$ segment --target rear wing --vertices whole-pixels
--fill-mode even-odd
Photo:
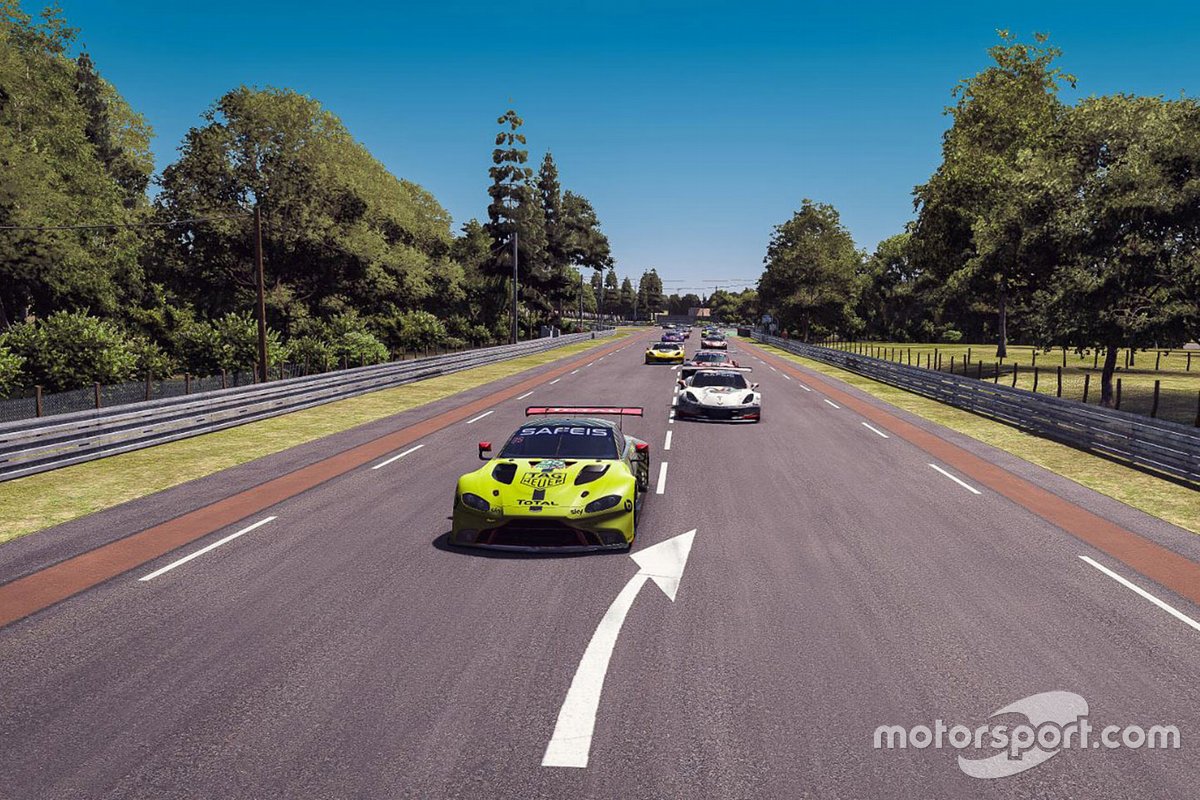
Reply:
[[[611,406],[607,407],[591,406],[532,406],[526,408],[526,416],[543,415],[573,415],[577,414],[598,415],[635,416],[639,417],[643,416],[643,407],[619,407]]]
[[[743,372],[747,373],[752,372],[752,367],[742,367],[734,365],[724,366],[726,365],[699,366],[693,365],[688,365],[689,371],[700,372]]]

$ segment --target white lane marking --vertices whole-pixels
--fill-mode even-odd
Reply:
[[[603,361],[606,357],[607,356],[602,356],[596,361]]]
[[[665,461],[660,464],[660,468],[656,490],[656,494],[662,495],[665,491],[665,482],[667,473],[668,463]]]
[[[798,384],[803,390],[807,392],[811,392],[813,390],[812,389],[803,383],[798,383]]]
[[[678,365],[672,367],[672,371],[676,371],[680,369],[680,366]]]
[[[774,367],[775,366],[768,365],[771,370],[777,372],[779,371]]]
[[[278,516],[269,516],[198,550],[140,578],[139,581],[148,581],[190,561],[199,556],[260,527],[276,519]]]
[[[568,374],[572,375],[576,374],[579,370],[580,369],[576,369],[572,371]]]
[[[526,398],[533,394],[533,390],[517,397],[518,400]]]
[[[837,404],[830,400],[826,398],[822,398],[825,403],[836,409],[841,408]]]
[[[596,362],[594,361],[586,364],[585,367],[591,367]]]
[[[792,380],[792,378],[786,374],[783,374],[783,377],[788,380]]]
[[[1196,630],[1200,631],[1200,623],[1160,599],[1089,557],[1080,554],[1080,559],[1094,567],[1144,598],[1148,600]]]
[[[940,473],[954,481],[974,494],[980,495],[981,491],[963,481],[957,477],[945,470],[935,464],[930,463],[929,466],[933,468]]]
[[[638,573],[631,577],[604,614],[585,650],[560,710],[553,733],[540,764],[544,767],[587,768],[597,713],[609,663],[625,618],[642,587],[648,580],[653,582],[674,602],[696,532],[695,529],[630,555],[639,567]]]
[[[562,379],[558,378],[549,382],[549,385],[553,385],[557,383]]]
[[[493,413],[494,413],[494,409],[485,412],[467,421],[466,424],[471,424]]]
[[[386,466],[403,457],[424,447],[424,444],[419,444],[400,453],[378,464],[371,467],[372,470],[376,470]]]
[[[671,403],[672,407],[677,406],[678,400],[678,396],[674,396]]]
[[[666,435],[664,446],[664,451],[669,451],[671,448],[671,444],[673,431],[669,430]]]
[[[867,428],[881,437],[886,439],[890,438],[890,436],[866,422],[861,422],[862,425]]]

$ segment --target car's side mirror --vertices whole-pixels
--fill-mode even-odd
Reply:
[[[687,384],[685,380],[683,379],[679,379],[678,378],[677,383],[680,388],[685,388]]]
[[[487,441],[481,441],[478,445],[479,459],[485,461],[490,459],[491,449],[491,443]]]
[[[757,390],[759,386],[759,383],[751,383],[749,387],[753,390]]]

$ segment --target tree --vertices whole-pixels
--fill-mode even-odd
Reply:
[[[254,306],[252,210],[257,203],[263,210],[268,316],[285,334],[307,317],[329,318],[351,307],[366,316],[381,313],[390,302],[406,309],[424,304],[434,295],[439,262],[448,256],[452,240],[449,214],[420,186],[395,178],[352,137],[338,119],[313,99],[288,90],[238,88],[222,96],[204,115],[204,124],[187,132],[178,161],[164,169],[157,205],[161,220],[209,217],[209,221],[169,228],[154,263],[154,277],[177,296],[194,305],[202,316],[213,318]]]
[[[564,315],[564,301],[576,291],[571,282],[571,275],[568,271],[572,260],[572,232],[564,215],[563,201],[556,163],[548,151],[544,157],[538,174],[537,185],[544,222],[546,239],[545,258],[545,291],[556,308],[557,316],[561,319]]]
[[[619,312],[620,304],[620,297],[618,287],[618,281],[614,268],[610,268],[605,276],[601,297],[602,299],[602,307],[605,314],[613,315]]]
[[[119,383],[137,377],[138,357],[131,340],[117,324],[79,312],[59,311],[43,319],[29,321],[13,326],[0,337],[0,347],[15,355],[23,364],[23,371],[30,384],[40,385],[51,392],[79,388],[97,382],[104,384]]]
[[[847,326],[853,318],[854,291],[860,256],[848,231],[841,225],[838,213],[832,206],[805,199],[800,210],[788,221],[775,227],[764,261],[766,269],[759,281],[757,292],[761,303],[783,327],[799,326],[803,339],[807,341],[814,328],[825,334]]]
[[[1070,180],[1058,184],[1054,237],[1060,246],[1057,271],[1039,296],[1041,338],[1081,348],[1101,346],[1106,354],[1101,380],[1101,403],[1110,405],[1118,348],[1179,344],[1200,333],[1200,193],[1200,103],[1191,99],[1166,101],[1159,98],[1120,95],[1087,99],[1067,113],[1056,159],[1070,163]]]
[[[531,184],[533,172],[527,165],[526,136],[519,131],[524,122],[514,110],[510,109],[496,121],[502,127],[496,136],[492,157],[494,165],[488,170],[492,183],[488,190],[491,201],[488,207],[489,222],[487,226],[488,233],[496,243],[495,256],[490,265],[491,274],[501,280],[510,280],[513,273],[513,240],[516,236],[518,272],[521,264],[527,265],[525,276],[518,275],[518,282],[523,284],[520,295],[539,305],[546,305],[539,281],[538,267],[544,263],[546,242],[545,217]],[[510,338],[514,343],[518,337],[517,319],[513,317]],[[508,292],[514,291],[509,283]]]
[[[134,196],[151,172],[148,128],[134,123],[132,113],[109,84],[103,83],[87,60],[87,75],[65,55],[76,36],[56,7],[46,10],[38,22],[22,11],[20,2],[0,1],[0,164],[4,165],[0,187],[0,226],[57,226],[87,224],[119,224],[140,221],[145,199]],[[0,330],[31,316],[44,317],[59,309],[90,310],[99,315],[116,315],[138,302],[145,287],[140,262],[142,242],[138,233],[129,229],[48,230],[0,230]],[[88,134],[97,130],[89,110],[105,122],[110,140],[131,157],[128,187],[119,184],[107,170]],[[77,91],[81,79],[91,90],[86,109]]]
[[[651,314],[661,312],[664,308],[663,284],[654,268],[644,272],[639,283],[639,293],[645,294],[643,307],[649,309]]]
[[[944,326],[937,323],[930,298],[936,293],[936,288],[910,255],[911,233],[902,233],[884,240],[878,244],[874,253],[863,262],[856,311],[864,326],[866,336],[887,341],[917,341],[942,338],[953,326]]]
[[[626,277],[622,280],[619,292],[619,313],[628,318],[633,317],[636,303],[637,297],[629,277]]]
[[[918,217],[913,236],[913,252],[920,268],[940,275],[944,302],[970,303],[976,295],[994,300],[997,318],[997,357],[1006,357],[1010,305],[1035,291],[1050,268],[1042,230],[1052,208],[1046,176],[1036,170],[1045,163],[1031,156],[1046,148],[1064,108],[1056,96],[1061,80],[1074,85],[1074,79],[1053,65],[1062,52],[1046,44],[1046,37],[1036,33],[1034,45],[1019,43],[1007,31],[999,31],[1002,43],[988,50],[996,64],[955,87],[956,105],[948,111],[954,123],[943,139],[943,162],[929,182],[915,189]]]

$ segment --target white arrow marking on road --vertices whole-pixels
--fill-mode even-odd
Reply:
[[[647,580],[651,580],[674,602],[696,531],[692,530],[630,555],[640,569],[626,584],[606,611],[584,653],[560,711],[552,737],[547,746],[542,762],[543,767],[587,767],[597,711],[610,659],[627,613]]]

